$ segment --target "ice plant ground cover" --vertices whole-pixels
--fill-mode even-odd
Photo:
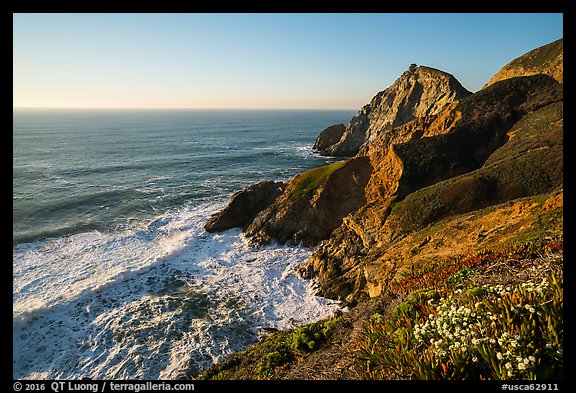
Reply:
[[[459,275],[453,271],[458,264],[454,258],[444,263],[453,272],[431,285],[411,292],[391,310],[392,318],[375,314],[358,342],[356,349],[360,374],[365,379],[549,379],[562,378],[562,324],[563,302],[562,277],[562,241],[527,244],[498,252],[481,253],[494,258],[485,258],[469,276]],[[520,264],[527,267],[519,277],[514,277],[504,268]],[[464,261],[475,258],[466,257]],[[440,268],[438,276],[443,275]]]

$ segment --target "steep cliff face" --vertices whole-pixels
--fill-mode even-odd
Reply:
[[[563,83],[563,38],[551,43],[535,49],[513,60],[506,65],[496,74],[489,81],[484,87],[485,88],[493,84],[498,81],[519,76],[526,76],[538,74],[545,74],[550,76],[560,83]]]
[[[537,150],[540,154],[551,154],[546,158],[555,164],[546,169],[543,159],[539,165],[530,166],[520,153],[498,153],[499,148],[512,149],[509,144],[510,132],[516,122],[529,113],[535,112],[562,99],[562,86],[546,74],[504,80],[449,107],[435,119],[407,124],[389,133],[395,136],[392,144],[389,135],[381,134],[361,151],[369,158],[373,171],[365,190],[366,203],[354,213],[345,217],[341,226],[334,231],[328,240],[321,243],[308,262],[301,266],[300,272],[304,277],[316,277],[320,284],[320,293],[327,297],[351,300],[368,294],[368,276],[372,286],[383,286],[393,273],[394,264],[382,260],[386,248],[410,231],[419,229],[441,218],[492,205],[510,199],[550,191],[560,183],[562,170],[558,163],[561,148]],[[531,176],[523,170],[515,170],[516,165],[524,165],[525,169],[545,173],[553,180],[518,186],[520,179]],[[492,166],[474,175],[476,180],[467,180],[466,175],[497,159],[498,155],[508,157],[497,167]],[[439,206],[442,200],[447,205],[426,216],[419,213],[419,209],[426,210]],[[403,221],[397,225],[392,225],[406,204],[412,208],[402,215]],[[447,191],[430,191],[427,187],[447,187]],[[545,116],[544,123],[551,124],[559,119]],[[435,124],[435,130],[419,129],[427,124]],[[373,264],[382,262],[376,276]],[[423,137],[431,132],[435,136]],[[550,134],[553,140],[559,136]],[[489,171],[492,177],[485,176]],[[446,129],[437,125],[444,124]]]
[[[559,250],[557,241],[563,234],[563,87],[554,60],[562,57],[561,41],[531,52],[512,62],[484,88],[475,94],[443,104],[441,109],[424,111],[413,117],[408,116],[383,131],[384,120],[375,128],[379,118],[372,110],[382,102],[367,104],[346,128],[338,144],[353,141],[359,152],[351,159],[306,172],[289,181],[281,195],[244,227],[258,244],[274,239],[312,244],[319,243],[310,259],[297,269],[303,277],[316,279],[319,295],[352,303],[370,297],[379,297],[373,301],[360,302],[348,313],[329,321],[342,327],[333,340],[333,344],[305,359],[297,358],[289,372],[287,365],[276,367],[278,375],[314,378],[323,375],[339,379],[349,364],[341,360],[344,354],[357,353],[359,344],[354,329],[365,321],[373,332],[375,312],[379,319],[397,318],[397,314],[382,312],[372,305],[388,303],[391,295],[395,298],[387,310],[398,310],[401,305],[412,305],[413,296],[422,296],[422,289],[437,285],[444,290],[469,280],[477,290],[484,279],[505,285],[525,272],[545,272],[559,261],[546,255],[548,244]],[[278,345],[272,347],[265,341],[258,351],[252,349],[210,373],[229,378],[253,378],[255,364],[262,365],[272,354],[285,353],[286,342],[276,338]],[[524,245],[531,254],[516,254],[519,244]],[[489,262],[479,275],[480,258]],[[540,250],[533,247],[544,240],[546,245]],[[501,254],[503,260],[482,257]],[[404,303],[392,308],[393,303],[405,299]],[[402,75],[407,84],[411,76]],[[328,358],[323,364],[315,361]],[[408,298],[401,295],[411,292]]]
[[[269,204],[242,225],[254,244],[264,244],[273,241],[318,245],[310,259],[298,269],[302,276],[318,280],[320,295],[350,301],[380,293],[404,262],[389,254],[402,241],[441,222],[520,198],[562,191],[562,119],[562,84],[546,74],[506,78],[462,99],[468,93],[448,74],[424,67],[410,69],[389,88],[375,97],[350,123],[339,142],[323,152],[352,141],[358,152],[352,159],[308,171],[287,182],[282,192]],[[442,249],[439,253],[450,254],[452,249]],[[532,64],[541,61],[532,57]]]
[[[379,135],[415,119],[436,115],[450,103],[465,97],[471,94],[450,74],[428,67],[423,66],[417,67],[413,66],[405,72],[387,89],[380,92],[352,118],[340,139],[335,143],[320,150],[322,155],[337,156],[354,156],[363,144],[371,141]]]

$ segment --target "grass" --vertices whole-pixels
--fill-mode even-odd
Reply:
[[[405,278],[408,282],[420,277],[422,285],[404,285],[402,291],[406,293],[405,300],[394,307],[389,316],[374,315],[356,345],[359,376],[364,379],[495,379],[562,379],[563,331],[563,290],[561,268],[563,242],[549,240],[509,247],[500,251],[479,252],[474,256],[437,263],[432,270],[414,271]],[[494,267],[510,264],[514,265],[523,260],[533,260],[548,258],[551,268],[529,278],[518,279],[513,283],[504,285],[496,283],[493,275],[491,283],[479,284],[480,280],[471,280],[470,277],[481,276],[485,279]],[[441,275],[427,281],[426,276],[437,271]],[[444,274],[459,266],[452,274]],[[471,265],[466,261],[479,261]]]
[[[505,68],[509,68],[520,67],[524,69],[537,69],[558,58],[563,51],[563,40],[558,40],[542,47],[537,48],[514,60],[508,64]]]
[[[456,286],[476,273],[492,267],[504,264],[521,266],[525,262],[551,252],[561,252],[563,248],[563,241],[534,239],[529,241],[506,246],[499,249],[485,249],[472,253],[441,259],[422,262],[414,265],[399,278],[392,283],[390,291],[392,295],[403,295],[408,294],[415,290],[421,290],[429,288],[439,290]]]
[[[524,243],[537,240],[546,236],[549,234],[550,228],[562,228],[563,214],[563,207],[558,207],[537,215],[536,219],[531,226],[522,230],[516,234],[516,241],[520,243]],[[535,201],[537,203],[541,202]]]
[[[492,153],[483,166],[473,171],[441,181],[408,194],[403,200],[395,201],[390,213],[398,219],[397,230],[401,233],[407,233],[424,228],[430,223],[452,215],[465,213],[522,197],[534,196],[538,203],[544,203],[547,194],[563,183],[563,142],[562,138],[563,122],[563,102],[554,102],[524,116],[509,132],[513,137],[505,144]],[[410,166],[410,156],[413,160],[420,159],[420,154],[404,154],[407,158],[405,165]],[[406,144],[401,148],[408,148],[410,144]],[[415,172],[428,173],[425,170]],[[440,154],[433,154],[434,158]]]
[[[197,379],[240,379],[244,378],[255,379],[276,379],[281,377],[283,371],[293,362],[315,353],[330,337],[339,322],[339,318],[312,323],[292,330],[275,332],[262,341],[252,346],[246,350],[230,358],[226,362],[213,366],[200,375]]]
[[[290,200],[295,201],[303,196],[311,193],[321,185],[325,183],[331,174],[345,165],[349,161],[344,160],[325,166],[309,170],[297,176],[294,181],[295,181],[294,188],[290,196]]]

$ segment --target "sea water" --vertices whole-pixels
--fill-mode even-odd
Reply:
[[[49,110],[15,109],[13,115],[13,377],[19,379],[73,379],[85,377],[96,379],[174,379],[195,376],[210,365],[262,338],[271,329],[287,329],[331,316],[339,307],[337,303],[314,295],[314,282],[298,278],[294,269],[312,253],[310,248],[273,244],[260,248],[251,247],[239,228],[212,234],[202,229],[207,217],[224,207],[233,193],[262,180],[286,180],[305,170],[334,162],[311,151],[317,133],[330,125],[350,120],[353,111],[277,110]]]

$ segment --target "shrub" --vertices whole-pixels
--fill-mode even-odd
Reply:
[[[276,367],[280,366],[286,363],[291,360],[291,356],[289,352],[284,347],[280,347],[275,351],[269,353],[262,359],[258,365],[258,372],[260,376],[266,377],[271,375]]]
[[[336,324],[336,320],[330,320],[332,321],[319,322],[301,327],[292,332],[288,340],[290,347],[293,351],[300,351],[309,352],[314,350],[330,336]]]
[[[562,378],[562,325],[563,297],[562,284],[553,274],[539,282],[528,281],[514,286],[495,285],[471,288],[465,292],[460,288],[439,299],[422,297],[409,308],[402,304],[397,307],[392,318],[371,321],[357,344],[357,354],[361,377],[369,379],[392,378],[436,379],[539,379]]]

